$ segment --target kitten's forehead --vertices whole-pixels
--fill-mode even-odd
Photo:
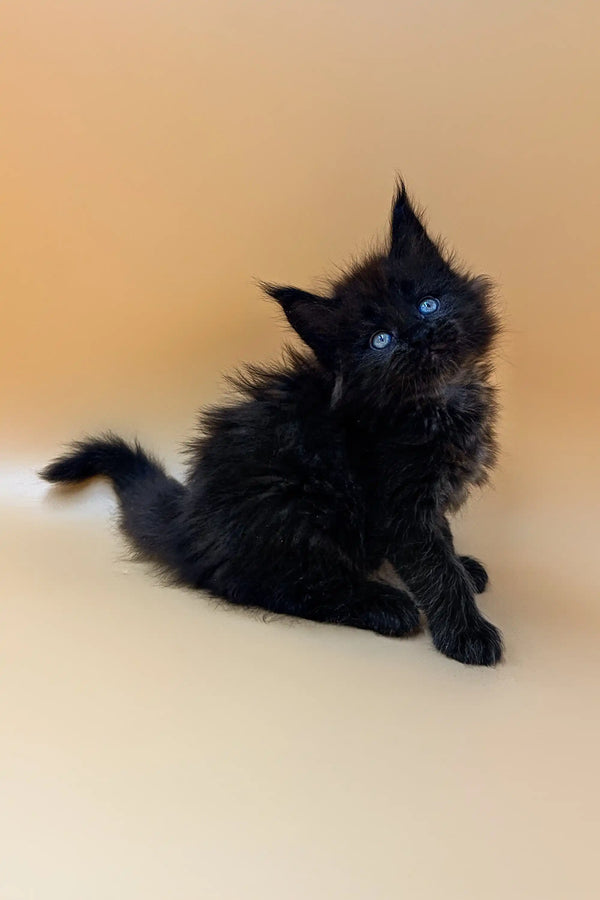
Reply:
[[[444,282],[453,278],[452,270],[441,254],[436,252],[435,256],[431,254],[426,257],[418,256],[409,256],[400,259],[388,260],[387,264],[389,271],[388,279],[404,292],[410,293],[420,289],[426,284],[432,281],[439,281]]]
[[[417,259],[391,260],[387,257],[381,256],[355,268],[337,287],[336,292],[342,301],[353,305],[352,300],[359,305],[397,307],[408,301],[412,301],[426,293],[446,291],[452,286],[456,277],[450,268],[441,257],[425,265]]]

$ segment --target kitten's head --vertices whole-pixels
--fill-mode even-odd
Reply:
[[[279,302],[293,328],[314,353],[322,365],[340,378],[345,387],[351,391],[362,390],[375,402],[395,396],[413,395],[439,388],[485,357],[492,345],[499,326],[490,301],[490,285],[486,278],[467,275],[455,266],[430,237],[407,195],[404,185],[400,183],[393,204],[389,246],[384,253],[372,255],[335,283],[329,296],[319,296],[291,287],[264,285],[265,291]]]

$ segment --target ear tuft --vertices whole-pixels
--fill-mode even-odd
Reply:
[[[396,182],[396,192],[393,203],[393,207],[398,205],[402,205],[408,198],[406,187],[405,183],[401,176],[398,176]]]
[[[415,209],[408,194],[404,180],[398,179],[392,208],[391,223],[390,256],[400,257],[415,249],[434,249],[434,245],[427,233],[420,216]]]

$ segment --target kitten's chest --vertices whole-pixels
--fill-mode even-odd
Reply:
[[[423,428],[425,459],[430,466],[432,488],[441,506],[445,508],[457,508],[464,502],[469,486],[484,483],[495,457],[493,422],[495,405],[492,387],[484,383],[474,382],[465,384],[451,385],[438,397],[432,399],[424,411]]]
[[[385,425],[363,457],[362,472],[381,508],[420,503],[444,509],[457,508],[463,503],[470,485],[484,483],[495,456],[493,429],[494,402],[492,389],[486,384],[455,385],[437,396],[426,398],[403,410],[399,416]]]

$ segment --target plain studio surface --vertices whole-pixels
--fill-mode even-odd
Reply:
[[[0,74],[3,132],[2,288],[0,458],[2,589],[0,648],[1,900],[140,898],[358,898],[597,898],[600,602],[598,436],[598,107],[597,5],[589,3],[427,4],[246,4],[41,3],[31,0],[2,13]],[[474,497],[456,524],[458,548],[485,561],[493,584],[478,603],[505,633],[506,661],[495,670],[468,669],[435,653],[428,634],[397,641],[346,628],[262,618],[226,608],[190,591],[164,587],[144,567],[128,562],[114,525],[115,500],[103,481],[77,491],[49,490],[34,474],[66,440],[109,427],[140,439],[180,473],[176,445],[191,434],[196,407],[222,396],[221,374],[244,361],[276,356],[284,333],[274,309],[260,299],[253,278],[310,285],[380,233],[398,168],[438,229],[473,267],[496,278],[507,325],[497,364],[502,391],[501,459],[492,488]]]

